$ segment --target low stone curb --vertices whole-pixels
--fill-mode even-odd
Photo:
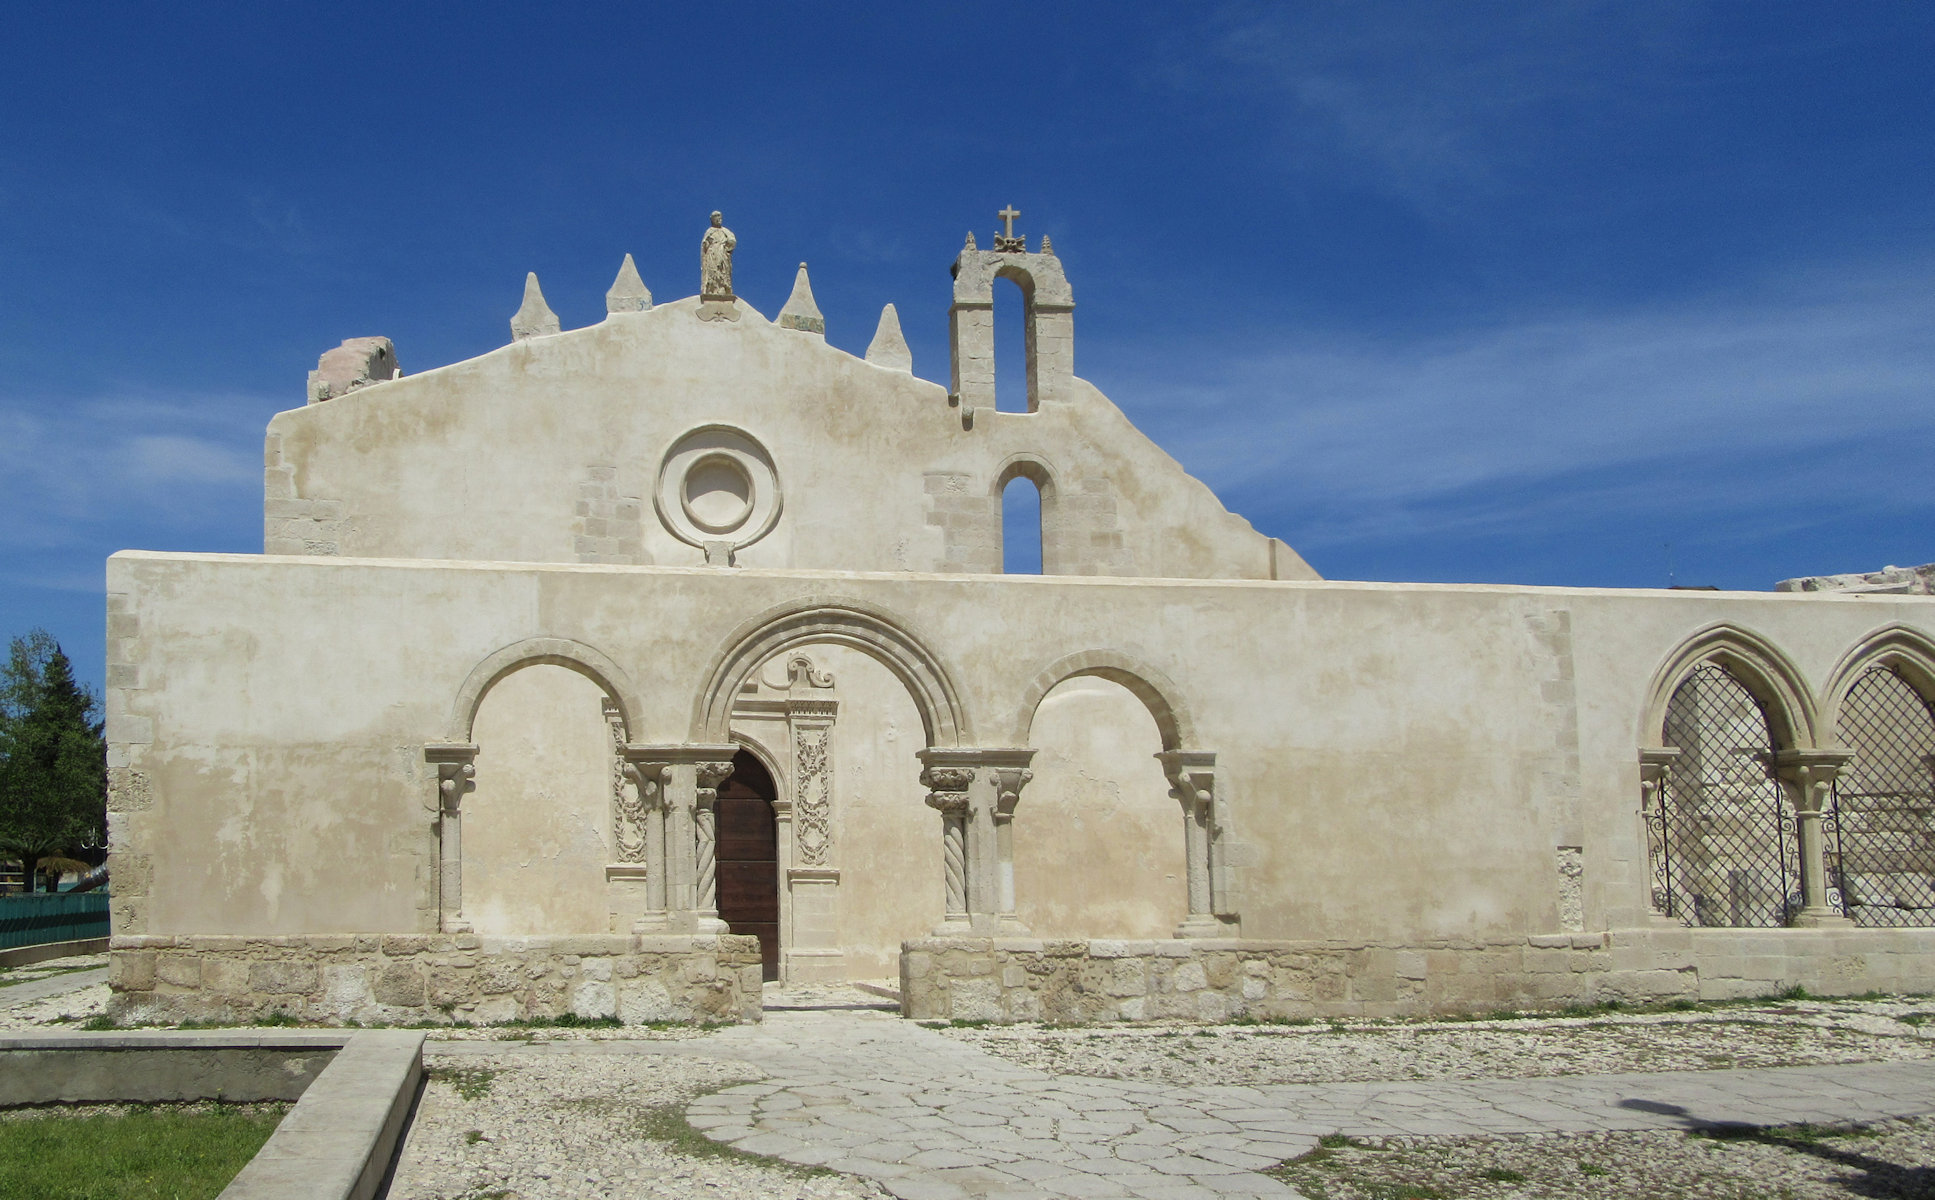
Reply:
[[[109,937],[101,937],[8,948],[0,951],[0,967],[20,967],[60,958],[106,953],[109,948]]]
[[[289,1099],[297,1100],[265,1145],[221,1194],[221,1200],[371,1200],[380,1191],[422,1080],[422,1030],[308,1031],[156,1031],[24,1033],[0,1038],[0,1062],[18,1058],[33,1061],[32,1069],[7,1069],[11,1104]],[[324,1054],[333,1056],[318,1074],[288,1064]],[[54,1070],[44,1059],[73,1055],[71,1069]]]
[[[283,1120],[266,1145],[221,1194],[220,1200],[371,1200],[381,1188],[406,1124],[422,1078],[423,1031],[382,1030],[357,1032]]]

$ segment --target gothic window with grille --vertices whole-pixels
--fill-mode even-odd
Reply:
[[[1710,661],[1694,669],[1675,690],[1666,708],[1663,744],[1681,751],[1647,815],[1657,906],[1689,926],[1783,926],[1802,905],[1794,816],[1769,768],[1775,740],[1760,700],[1724,666]]]
[[[1829,881],[1837,886],[1839,906],[1859,926],[1935,926],[1935,778],[1931,777],[1930,755],[1935,755],[1935,715],[1925,697],[1893,665],[1875,665],[1859,675],[1840,707],[1840,736],[1854,754],[1835,781],[1833,808],[1824,822]]]

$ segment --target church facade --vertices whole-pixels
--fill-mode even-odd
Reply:
[[[1935,988],[1935,597],[1337,583],[1231,512],[1074,371],[1074,295],[1053,246],[1014,234],[1011,214],[987,251],[970,239],[953,263],[950,383],[918,378],[891,304],[863,358],[830,346],[805,272],[772,320],[731,291],[736,238],[714,213],[697,296],[657,304],[627,255],[599,324],[564,332],[532,276],[506,346],[469,361],[405,376],[387,339],[354,338],[322,357],[305,406],[275,416],[265,438],[264,555],[118,553],[107,566],[114,1013],[125,1020],[289,1014],[331,1020],[503,1019],[573,1013],[632,1021],[757,1018],[762,980],[894,982],[908,1015],[999,1020],[1371,1016],[1651,998]],[[994,406],[994,304],[1001,279],[1018,284],[1026,331],[1027,411]],[[1003,575],[1003,495],[1017,486],[1039,495],[1041,575]]]

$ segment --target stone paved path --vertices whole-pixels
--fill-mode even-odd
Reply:
[[[1256,1171],[1312,1149],[1319,1135],[1336,1132],[1357,1136],[1493,1134],[1861,1121],[1935,1112],[1935,1065],[1923,1062],[1527,1079],[1187,1087],[1050,1074],[1021,1067],[881,1012],[784,1010],[704,1039],[678,1042],[563,1042],[531,1047],[529,1052],[693,1054],[750,1060],[771,1072],[771,1078],[704,1097],[687,1109],[691,1124],[740,1149],[874,1178],[903,1200],[958,1198],[1128,1197],[1161,1200],[1297,1196],[1293,1190]],[[431,1043],[430,1053],[504,1053],[506,1043]]]
[[[0,1009],[75,991],[108,981],[108,968],[102,967],[22,982],[0,989]]]

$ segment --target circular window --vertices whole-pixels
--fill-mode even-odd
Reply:
[[[710,533],[728,533],[743,525],[752,512],[754,500],[754,485],[746,471],[734,458],[721,454],[710,454],[696,462],[685,475],[682,491],[682,505],[685,513],[698,528]]]
[[[722,425],[710,425],[691,430],[676,439],[662,462],[654,502],[662,523],[675,537],[697,547],[724,542],[736,549],[756,541],[772,529],[780,512],[781,492],[773,461],[763,446],[744,430]]]

